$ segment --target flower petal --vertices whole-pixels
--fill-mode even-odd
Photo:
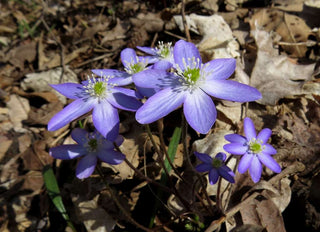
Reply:
[[[131,97],[136,95],[135,91],[123,88],[115,87],[111,89],[112,93],[113,94],[109,94],[107,100],[110,104],[117,108],[130,111],[135,111],[142,106],[142,103],[139,101],[134,97]]]
[[[229,153],[236,155],[242,155],[246,153],[248,149],[248,146],[245,145],[241,143],[229,143],[231,144],[227,144],[223,146],[223,149]]]
[[[150,97],[154,95],[155,93],[160,91],[161,89],[145,88],[141,88],[143,87],[136,86],[137,92],[141,97],[138,98],[143,98],[143,96],[145,96],[149,98]]]
[[[88,135],[89,133],[85,130],[80,128],[76,128],[72,130],[71,135],[72,139],[78,143],[80,145],[82,145],[86,143],[87,141]]]
[[[255,127],[253,122],[250,118],[246,117],[244,120],[244,132],[248,141],[249,141],[253,138],[256,138],[256,132]]]
[[[179,66],[182,71],[183,71],[187,68],[186,65],[187,65],[192,68],[199,68],[199,67],[202,62],[202,60],[199,52],[195,45],[193,43],[187,42],[183,40],[179,40],[175,45],[173,50],[174,58],[175,63]],[[195,67],[193,63],[194,61],[191,59],[195,58],[195,61],[199,60],[196,67]]]
[[[220,59],[215,59],[210,61],[206,63],[203,69],[203,71],[207,73],[206,79],[209,80],[224,80],[228,78],[232,75],[235,70],[236,66],[236,60],[232,58],[224,58]]]
[[[76,119],[82,115],[85,114],[91,110],[92,110],[93,106],[93,101],[89,99],[87,100],[89,101],[84,101],[81,99],[77,99],[68,105],[62,110],[52,117],[48,124],[48,130],[51,131],[57,130],[68,124],[70,122]]]
[[[97,162],[97,158],[95,155],[91,154],[89,154],[82,158],[79,162],[76,169],[76,174],[77,178],[82,179],[89,177],[93,172],[95,168]]]
[[[115,84],[118,86],[122,86],[127,85],[132,83],[132,80],[131,75],[124,71],[122,71],[111,69],[95,69],[91,71],[98,76],[103,77],[109,77],[108,83],[111,84]]]
[[[194,152],[195,156],[200,160],[205,163],[207,163],[211,165],[213,161],[212,157],[209,155],[204,153]]]
[[[184,102],[184,106],[183,108],[186,119],[190,126],[195,130],[205,135],[210,130],[216,119],[217,114],[215,106],[211,98],[205,93],[201,89],[196,89],[191,93],[187,92],[186,98]]]
[[[156,56],[157,54],[156,50],[153,48],[149,47],[145,47],[137,46],[138,49],[148,54]]]
[[[50,147],[49,153],[53,158],[58,159],[67,160],[76,158],[82,156],[86,154],[86,150],[83,146],[76,144],[73,144],[69,145],[63,145],[51,148]]]
[[[173,67],[173,64],[171,62],[164,60],[159,60],[161,61],[157,61],[152,67],[154,69],[167,70]]]
[[[272,155],[276,154],[277,152],[275,148],[269,144],[265,144],[263,145],[264,147],[263,153],[267,154]]]
[[[217,170],[218,169],[212,168],[209,172],[209,182],[212,186],[214,184],[218,181],[219,175],[219,174]]]
[[[216,153],[218,154],[214,157],[217,159],[222,160],[220,161],[225,161],[226,159],[226,154],[222,152],[218,152],[220,153]]]
[[[183,103],[185,96],[184,92],[180,92],[177,90],[169,88],[160,91],[151,97],[146,101],[142,107],[140,107],[136,113],[136,119],[139,123],[144,124],[152,123],[153,122],[167,115],[171,112],[177,108]]]
[[[139,60],[147,63],[148,64],[152,64],[158,61],[159,61],[159,57],[157,56],[138,56],[138,58]]]
[[[245,137],[238,134],[227,134],[229,135],[225,135],[225,139],[230,142],[233,143],[239,143],[244,144],[248,141],[247,140]]]
[[[176,76],[163,70],[155,69],[149,69],[140,72],[133,75],[133,82],[134,82],[136,86],[146,88],[152,88],[163,89],[169,87],[173,87],[181,85],[181,84]]]
[[[127,77],[128,75],[125,71],[121,71],[114,69],[95,69],[91,70],[94,74],[100,77],[106,77],[104,78],[108,77],[112,78],[113,77]]]
[[[99,159],[104,162],[112,165],[116,165],[122,163],[125,158],[125,155],[120,152],[115,151],[111,150],[105,151],[104,149],[103,151],[99,151],[97,154]]]
[[[81,84],[75,83],[65,83],[61,84],[51,84],[50,86],[60,93],[68,98],[73,99],[78,99],[79,97],[79,93],[80,95],[83,90],[83,86]]]
[[[96,129],[105,137],[109,140],[112,141],[116,139],[119,133],[119,117],[117,109],[113,107],[110,103],[103,99],[100,103],[96,104],[93,110],[92,116],[93,120],[93,123]]]
[[[206,172],[210,170],[211,168],[212,170],[212,165],[208,163],[202,163],[200,164],[195,167],[196,171],[201,172]]]
[[[138,58],[134,49],[130,48],[124,48],[126,49],[122,50],[120,56],[121,56],[121,60],[125,68],[130,68],[130,64],[133,64],[138,63]]]
[[[267,154],[262,153],[258,155],[259,160],[267,167],[274,172],[279,173],[281,172],[281,168],[279,164],[269,155]]]
[[[229,182],[231,183],[235,183],[234,177],[235,175],[232,170],[228,167],[224,165],[225,166],[221,166],[218,170],[219,175],[221,176]]]
[[[272,131],[268,128],[264,128],[264,129],[260,131],[257,137],[257,139],[262,141],[262,144],[266,143],[270,137],[272,133]]]
[[[249,154],[244,154],[239,163],[238,168],[239,173],[243,174],[243,173],[247,171],[247,170],[251,164],[252,163],[253,155]]]
[[[262,171],[262,166],[258,157],[257,156],[253,156],[251,164],[249,168],[249,171],[252,179],[254,183],[256,183],[260,180]]]
[[[227,80],[207,80],[207,81],[203,83],[200,87],[202,89],[207,93],[210,95],[220,99],[239,102],[245,102],[254,101],[260,99],[262,96],[260,92],[255,88],[235,81]]]

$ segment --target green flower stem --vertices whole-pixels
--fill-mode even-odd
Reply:
[[[121,211],[128,219],[132,224],[136,226],[136,227],[148,232],[152,232],[156,230],[150,229],[140,224],[131,217],[131,216],[121,204],[118,199],[116,194],[114,192],[112,188],[110,187],[108,182],[107,182],[105,177],[100,167],[100,166],[97,165],[96,168],[107,189],[110,193],[113,201],[115,202],[117,206]]]

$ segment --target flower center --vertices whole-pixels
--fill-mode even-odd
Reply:
[[[143,63],[138,62],[138,63],[133,64],[130,68],[131,68],[132,74],[138,73],[144,70],[145,67]]]
[[[116,85],[114,84],[109,84],[108,82],[111,77],[109,76],[104,76],[100,78],[93,78],[95,77],[89,78],[87,84],[83,86],[85,93],[89,94],[90,96],[94,98],[98,98],[100,100],[106,97],[106,96],[110,91],[109,92],[110,87],[114,87]]]
[[[156,50],[157,53],[160,57],[166,59],[164,58],[169,58],[171,54],[171,47],[172,43],[171,42],[167,43],[163,43],[163,41],[160,41],[158,44],[158,45],[155,50]]]
[[[93,138],[95,139],[90,139],[88,142],[89,147],[90,151],[96,151],[98,146],[98,143],[97,139]]]
[[[214,168],[219,168],[223,165],[223,161],[219,159],[215,158],[213,158],[212,165]]]
[[[184,71],[183,75],[188,83],[191,84],[193,84],[197,82],[197,81],[200,77],[200,70],[199,68],[195,68],[191,69],[192,68],[188,68]]]
[[[252,153],[257,154],[263,151],[264,150],[264,146],[261,143],[263,142],[256,140],[255,138],[253,139],[249,142],[249,151]]]
[[[94,92],[95,95],[100,96],[106,91],[106,84],[103,82],[98,82],[96,83],[95,83],[93,88]]]

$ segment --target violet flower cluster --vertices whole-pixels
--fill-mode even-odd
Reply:
[[[236,60],[232,58],[217,59],[204,63],[196,46],[192,43],[180,40],[174,44],[160,42],[156,48],[142,47],[136,47],[148,56],[138,56],[133,48],[125,48],[120,55],[124,70],[106,69],[92,69],[93,74],[88,79],[80,84],[74,83],[64,83],[51,86],[60,93],[74,101],[68,105],[48,122],[48,130],[52,131],[60,129],[81,116],[91,112],[96,132],[90,133],[80,129],[75,129],[72,133],[72,137],[79,145],[63,145],[51,149],[50,153],[53,157],[61,159],[70,159],[83,156],[78,165],[76,173],[78,178],[85,178],[91,175],[98,159],[111,164],[119,164],[125,158],[123,154],[114,151],[113,142],[120,145],[119,134],[119,125],[120,121],[118,110],[124,110],[136,112],[135,118],[141,124],[149,124],[166,116],[173,111],[182,106],[184,115],[189,125],[198,132],[204,134],[208,133],[216,120],[217,112],[212,98],[240,102],[248,102],[257,100],[262,97],[258,90],[250,86],[228,79],[235,71]],[[239,167],[239,172],[243,173],[249,168],[251,174],[254,181],[260,179],[261,171],[261,162],[277,173],[280,169],[270,155],[276,153],[266,142],[270,135],[269,130],[264,130],[256,137],[251,124],[245,121],[246,138],[239,135],[230,135],[225,138],[232,143],[225,146],[226,151],[236,155],[243,155]],[[233,183],[235,174],[224,164],[226,153],[219,153],[213,158],[203,153],[195,153],[198,158],[204,162],[195,168],[200,172],[209,172],[210,183],[214,185],[220,176]],[[146,97],[146,101],[142,105],[141,98]]]
[[[65,145],[61,145],[50,149],[49,154],[53,157],[57,159],[67,160],[82,157],[77,166],[76,170],[76,174],[77,178],[81,179],[89,177],[93,172],[97,163],[98,159],[104,162],[112,165],[116,165],[121,163],[125,159],[125,155],[119,152],[114,150],[114,144],[106,139],[98,132],[89,133],[83,129],[76,128],[72,131],[71,135],[73,139],[78,144]],[[115,142],[119,147],[122,143],[124,139],[120,136],[116,136]]]

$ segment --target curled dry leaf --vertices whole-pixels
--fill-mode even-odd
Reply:
[[[253,15],[250,20],[250,24],[251,30],[257,30],[256,25],[262,26],[265,31],[269,32],[274,31],[281,36],[281,41],[287,43],[280,45],[290,56],[295,57],[305,57],[307,49],[307,45],[296,45],[296,43],[306,42],[311,32],[310,28],[305,22],[305,21],[297,16],[286,13],[282,11],[271,9],[262,9]]]
[[[302,87],[304,83],[311,80],[314,68],[314,64],[306,65],[298,65],[293,63],[284,55],[279,55],[277,50],[273,48],[272,39],[270,33],[264,31],[257,27],[252,32],[258,47],[257,59],[251,75],[251,85],[257,88],[262,94],[262,99],[258,101],[260,104],[272,105],[276,104],[279,99],[284,97],[305,94]]]

